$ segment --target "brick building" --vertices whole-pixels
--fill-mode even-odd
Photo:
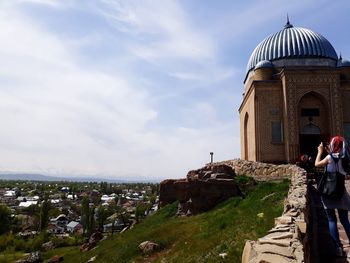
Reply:
[[[303,154],[316,155],[318,144],[322,141],[328,141],[330,137],[337,134],[342,135],[349,140],[350,136],[350,62],[338,57],[335,50],[328,40],[321,35],[309,29],[294,26],[288,21],[282,30],[264,39],[254,50],[248,62],[244,88],[243,100],[239,109],[241,133],[241,158],[247,160],[280,163],[293,163]]]

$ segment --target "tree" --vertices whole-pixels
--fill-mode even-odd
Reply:
[[[101,182],[100,185],[100,189],[103,194],[107,194],[108,183],[106,182]]]
[[[148,205],[144,203],[140,203],[136,205],[135,214],[135,218],[136,222],[137,222],[141,221],[139,220],[145,217],[145,213],[149,210],[149,205]]]
[[[95,206],[90,207],[90,203],[88,198],[86,197],[84,197],[82,201],[81,224],[82,222],[83,228],[83,232],[85,236],[89,236],[94,232],[95,228]]]
[[[35,204],[31,204],[30,206],[23,209],[23,212],[32,217],[35,216],[37,216],[39,211],[38,208],[39,207]]]
[[[149,200],[152,205],[155,204],[157,196],[156,193],[153,193],[149,198]]]
[[[112,230],[111,234],[113,235],[115,230],[115,223],[119,221],[120,220],[122,221],[124,225],[130,224],[129,223],[130,214],[126,212],[126,210],[120,207],[117,207],[114,214],[112,214],[109,218],[110,221],[111,219],[112,226]]]
[[[0,205],[0,235],[5,233],[9,231],[10,226],[11,222],[11,212],[9,208],[5,205]]]
[[[93,206],[90,210],[89,221],[89,225],[87,233],[89,237],[94,231],[95,229],[95,206]]]
[[[41,231],[47,228],[48,223],[49,219],[49,217],[50,203],[49,203],[47,194],[45,194],[44,200],[40,208],[40,223],[39,230]]]
[[[101,205],[97,208],[97,225],[100,231],[101,230],[103,229],[103,226],[107,218],[111,215],[112,215],[112,212],[108,209]]]
[[[113,214],[110,218],[112,222],[110,223],[112,223],[111,234],[112,236],[114,233],[115,227],[115,223],[118,219],[118,213],[114,213],[116,214]]]
[[[84,235],[86,235],[88,231],[89,227],[90,212],[89,209],[89,199],[86,197],[84,197],[82,201],[81,219],[81,223],[83,227],[83,231]]]

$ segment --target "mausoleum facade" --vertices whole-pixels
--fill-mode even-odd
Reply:
[[[350,62],[338,57],[336,51],[328,40],[320,34],[308,29],[300,27],[295,27],[288,21],[282,30],[265,38],[254,50],[248,62],[244,84],[244,90],[243,99],[239,109],[241,133],[241,158],[245,160],[278,163],[295,163],[302,154],[314,156],[321,141],[328,141],[331,136],[340,134],[350,140]]]

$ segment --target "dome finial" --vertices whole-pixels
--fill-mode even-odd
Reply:
[[[286,28],[290,28],[294,26],[291,24],[290,25],[289,16],[287,12],[287,22],[284,27],[286,30]]]
[[[338,67],[342,67],[342,56],[340,51],[338,59],[337,64]]]

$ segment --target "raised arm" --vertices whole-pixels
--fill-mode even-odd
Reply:
[[[327,156],[323,159],[321,161],[321,157],[324,150],[324,147],[322,143],[320,143],[320,145],[318,147],[318,151],[315,162],[315,167],[323,167],[327,165],[328,164],[328,160]]]

